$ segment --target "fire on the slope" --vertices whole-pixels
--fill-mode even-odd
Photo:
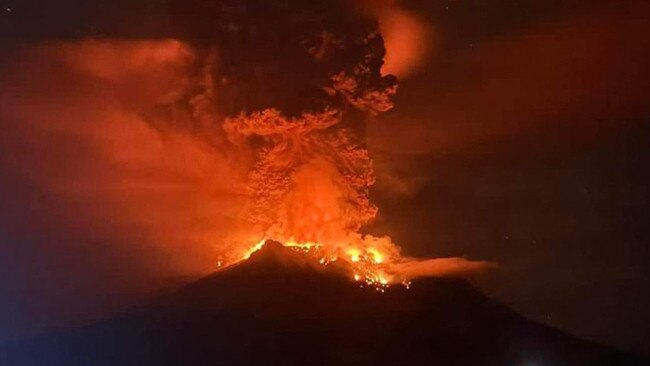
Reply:
[[[298,242],[293,239],[289,239],[281,244],[286,247],[301,255],[311,264],[325,267],[336,264],[338,268],[344,268],[350,279],[358,283],[361,288],[368,286],[382,293],[392,285],[401,285],[409,289],[412,284],[412,280],[419,277],[454,275],[466,275],[495,267],[495,263],[480,261],[472,261],[461,258],[443,258],[425,259],[399,256],[394,250],[390,252],[384,252],[380,247],[369,245],[340,245],[331,247],[315,242]],[[263,239],[246,250],[236,262],[248,260],[254,253],[262,249],[267,242],[274,240]],[[220,268],[223,262],[219,262]]]

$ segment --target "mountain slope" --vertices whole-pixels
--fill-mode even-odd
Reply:
[[[383,293],[348,280],[334,270],[324,271],[310,266],[295,252],[278,244],[268,243],[247,261],[214,274],[114,319],[66,333],[52,334],[30,341],[6,345],[0,356],[0,362],[8,365],[363,365],[643,365],[645,361],[609,348],[578,339],[551,328],[526,320],[507,308],[487,298],[465,281],[451,278],[435,278],[419,280],[409,290],[402,286],[392,286]]]

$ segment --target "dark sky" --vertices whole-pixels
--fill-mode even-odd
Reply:
[[[487,292],[530,317],[588,338],[625,348],[650,351],[650,292],[649,228],[650,102],[646,88],[650,81],[649,7],[642,1],[454,0],[429,1],[405,0],[401,5],[418,15],[433,28],[432,51],[425,65],[401,82],[395,109],[369,129],[369,142],[380,175],[374,194],[382,214],[371,230],[390,234],[408,255],[464,256],[498,262],[501,269],[475,279]],[[76,206],[33,187],[19,177],[4,173],[1,178],[0,305],[0,339],[31,332],[55,312],[60,318],[98,315],[97,297],[104,299],[102,307],[111,308],[126,293],[143,293],[135,286],[123,286],[120,276],[111,278],[110,288],[121,293],[115,296],[78,278],[60,290],[56,286],[66,281],[65,276],[37,268],[47,257],[31,263],[20,260],[33,257],[48,240],[93,240],[97,236],[78,232],[73,235],[57,227],[56,212],[75,210]],[[101,35],[142,38],[178,35],[179,30],[158,1],[101,2],[1,0],[0,37],[7,47],[30,42]],[[87,245],[77,244],[59,261],[64,266],[86,257]],[[65,312],[61,306],[28,303],[43,300],[51,295],[52,303],[76,295],[79,300]],[[94,256],[118,256],[99,241],[93,243]],[[46,290],[29,285],[46,277],[54,278]],[[77,274],[93,266],[80,264]],[[26,296],[35,290],[48,295]],[[124,258],[123,268],[134,265]],[[101,225],[87,229],[107,230]]]
[[[497,261],[502,269],[478,280],[485,290],[533,318],[570,330],[576,334],[623,347],[648,350],[650,323],[646,310],[650,305],[648,239],[649,179],[647,168],[650,157],[649,99],[644,89],[650,79],[645,65],[650,61],[647,10],[640,2],[454,1],[443,11],[439,9],[418,10],[421,15],[431,11],[441,39],[437,53],[420,73],[402,82],[394,113],[385,125],[377,126],[376,149],[387,175],[377,183],[382,193],[402,188],[406,194],[387,197],[385,193],[377,195],[381,202],[382,221],[377,225],[418,255],[460,255]]]

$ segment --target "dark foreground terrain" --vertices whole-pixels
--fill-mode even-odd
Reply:
[[[648,365],[648,360],[573,337],[558,330],[527,320],[505,307],[487,298],[464,280],[449,278],[420,279],[409,289],[396,285],[381,293],[370,287],[364,288],[334,273],[324,273],[301,263],[297,253],[270,242],[248,261],[212,275],[117,318],[65,333],[50,334],[33,340],[6,344],[0,351],[0,364],[17,366],[40,365],[54,366],[129,365],[372,365],[513,365]]]

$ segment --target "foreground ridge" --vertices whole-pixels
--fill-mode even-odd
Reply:
[[[305,263],[297,253],[282,245],[270,244],[252,255],[250,259],[222,270],[113,319],[68,332],[46,335],[32,340],[7,344],[0,351],[0,364],[5,365],[371,365],[527,365],[645,365],[647,360],[573,337],[558,330],[526,320],[506,307],[487,298],[466,281],[455,278],[429,278],[416,281],[410,289],[403,286],[392,286],[382,293],[351,280],[333,268],[326,271]]]

